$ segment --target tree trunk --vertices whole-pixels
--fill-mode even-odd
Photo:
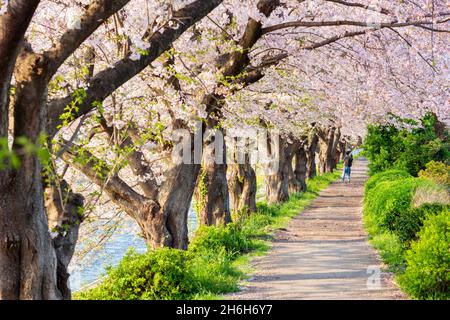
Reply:
[[[339,146],[341,136],[341,132],[339,126],[335,131],[333,139],[332,150],[332,166],[333,170],[336,169],[337,165],[339,162],[340,155]]]
[[[55,236],[53,238],[53,245],[56,251],[57,263],[57,286],[62,295],[65,300],[71,299],[71,291],[68,283],[69,279],[68,266],[73,256],[78,238],[79,229],[84,217],[82,210],[84,203],[84,199],[82,195],[73,193],[66,181],[63,180],[59,185],[53,184],[45,189],[45,206],[47,214],[49,227],[51,231]]]
[[[43,193],[39,177],[41,171],[37,170],[34,176],[37,181],[33,181],[16,171],[7,179],[1,181],[0,204],[0,300],[6,299],[10,300],[25,299],[61,299],[62,295],[57,288],[57,260],[56,255],[49,232],[43,202]]]
[[[44,194],[41,176],[41,165],[36,154],[23,151],[21,146],[14,143],[13,148],[19,155],[21,162],[19,170],[10,170],[2,173],[0,184],[0,299],[61,299],[62,295],[57,286],[57,257],[50,235],[44,205]],[[38,144],[39,136],[44,129],[45,117],[45,111],[46,83],[45,74],[40,73],[43,61],[40,56],[25,51],[19,56],[15,73],[17,91],[14,103],[14,137],[26,137],[32,144]],[[33,76],[30,72],[36,72],[37,76]]]
[[[186,249],[188,244],[187,218],[198,174],[200,169],[200,165],[187,163],[173,164],[171,168],[165,172],[165,180],[161,186],[154,185],[154,180],[150,179],[141,183],[148,183],[147,188],[141,186],[143,190],[147,190],[146,196],[139,194],[117,175],[110,172],[108,168],[103,168],[100,174],[94,169],[95,163],[99,160],[91,153],[84,151],[84,156],[91,160],[87,163],[81,163],[75,160],[80,156],[74,146],[69,141],[63,142],[69,147],[61,156],[63,160],[79,170],[93,182],[104,189],[109,198],[137,222],[149,247],[153,248],[170,247],[181,249]],[[142,159],[139,163],[144,163],[146,159]],[[130,165],[137,163],[130,161]],[[155,193],[154,188],[159,188]]]
[[[355,147],[356,148],[358,148],[362,146],[363,142],[363,140],[361,136],[359,136],[357,137],[357,141]]]
[[[338,150],[338,154],[337,163],[344,160],[345,153],[346,149],[346,143],[344,139],[342,139],[339,141]]]
[[[167,233],[170,241],[154,241],[150,243],[152,247],[160,247],[164,245],[175,248],[186,250],[188,246],[188,216],[191,205],[193,195],[201,166],[198,164],[180,164],[175,166],[166,173],[166,180],[162,187],[158,198],[161,205],[160,214],[166,217],[164,231],[158,235],[154,235],[152,239],[162,239],[161,235]]]
[[[275,167],[266,167],[266,172],[271,171],[270,174],[266,174],[267,194],[267,200],[269,204],[275,204],[284,202],[289,199],[289,184],[290,172],[292,169],[292,144],[287,143],[281,136],[279,139],[279,144],[275,143],[275,146],[271,146],[270,141],[268,143],[271,154],[279,158],[279,160]]]
[[[308,138],[308,144],[306,150],[306,162],[307,178],[311,178],[315,177],[317,173],[316,170],[316,162],[315,160],[316,156],[316,152],[319,138],[315,132],[312,132]]]
[[[231,207],[232,211],[239,211],[256,212],[256,175],[255,171],[249,163],[243,164],[233,164],[229,166],[229,178],[228,182],[229,186],[229,191],[231,202]]]
[[[307,188],[306,187],[306,173],[307,169],[306,164],[306,152],[304,144],[300,144],[295,151],[294,161],[294,165],[293,176],[290,180],[289,185],[289,193],[296,193],[305,192]]]
[[[102,186],[112,201],[137,222],[147,243],[151,248],[170,247],[180,249],[187,249],[188,243],[188,232],[187,225],[188,215],[197,179],[200,169],[200,165],[187,163],[173,164],[171,168],[165,172],[165,180],[157,192],[153,192],[153,180],[141,183],[148,183],[147,194],[156,196],[153,198],[139,194],[116,175],[112,175],[105,169],[100,174],[93,168],[95,163],[90,162],[82,164],[76,161],[78,153],[71,147],[62,154],[62,159],[83,173],[93,182],[99,186]],[[85,150],[83,154],[94,162],[95,156]]]
[[[227,168],[225,164],[209,164],[202,167],[197,186],[197,195],[196,199],[198,205],[200,225],[224,225],[231,222],[231,217],[229,203],[229,197],[226,173]]]
[[[333,127],[325,131],[322,131],[319,135],[319,145],[320,149],[319,156],[319,174],[329,173],[333,172],[334,167],[333,162],[333,152],[332,154],[333,148],[334,136],[335,128]]]
[[[8,6],[6,12],[0,15],[0,137],[7,137],[8,133],[9,111],[9,104],[11,80],[13,74],[17,56],[25,34],[35,11],[40,1],[38,0],[15,0],[8,3],[2,2],[2,6]]]
[[[224,225],[231,222],[230,204],[227,178],[226,147],[223,128],[218,128],[220,125],[218,119],[222,118],[221,110],[223,103],[221,97],[215,94],[209,94],[204,97],[203,101],[208,115],[206,129],[203,136],[204,146],[204,151],[202,157],[202,167],[198,178],[196,192],[195,192],[198,216],[201,225]]]

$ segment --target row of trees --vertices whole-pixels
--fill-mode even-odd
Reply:
[[[184,130],[193,143],[190,151],[195,159],[194,140],[210,132],[237,132],[255,128],[278,129],[281,134],[279,144],[267,141],[269,152],[279,156],[278,170],[266,178],[268,202],[275,203],[286,201],[291,193],[305,190],[305,178],[316,175],[315,152],[319,150],[319,173],[333,171],[349,140],[363,135],[366,122],[383,121],[386,112],[407,113],[414,117],[430,109],[441,117],[445,114],[448,91],[442,90],[445,84],[445,59],[448,16],[444,3],[423,1],[416,4],[379,1],[377,6],[348,1],[285,1],[275,0],[223,1],[219,0],[171,1],[124,0],[69,1],[65,2],[10,0],[0,4],[0,133],[4,168],[0,172],[0,299],[70,299],[67,268],[74,252],[80,226],[97,204],[101,194],[137,222],[146,241],[154,248],[165,246],[184,249],[188,246],[187,215],[194,193],[202,225],[231,222],[231,210],[255,210],[256,177],[251,161],[227,166],[226,161],[206,161],[205,153],[198,163],[175,163],[168,158],[175,146],[170,136],[177,130]],[[68,179],[79,174],[97,186],[94,192],[77,193]],[[225,143],[212,152],[226,157]]]

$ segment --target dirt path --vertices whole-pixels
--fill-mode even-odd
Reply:
[[[275,237],[272,249],[268,255],[257,259],[252,263],[257,272],[244,286],[240,292],[226,297],[232,299],[404,299],[405,297],[393,282],[389,274],[381,272],[378,283],[375,274],[381,263],[374,249],[368,244],[367,235],[362,224],[361,217],[364,183],[367,178],[367,160],[355,160],[352,170],[352,183],[333,183],[301,214],[292,220],[287,229],[279,231]]]

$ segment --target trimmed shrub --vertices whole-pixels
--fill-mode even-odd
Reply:
[[[448,191],[444,186],[427,179],[408,177],[404,171],[393,170],[373,175],[366,186],[366,193],[364,209],[364,223],[371,237],[371,244],[378,250],[384,262],[389,266],[389,270],[398,273],[398,279],[403,289],[414,298],[421,299],[449,299],[450,265],[449,241],[450,233],[449,223],[450,209]]]
[[[370,179],[366,182],[365,186],[365,190],[366,194],[368,192],[375,187],[378,183],[386,181],[394,181],[412,177],[407,171],[398,169],[390,169],[392,170],[388,170],[381,172],[377,173],[370,177]]]
[[[434,214],[448,208],[448,202],[438,203],[439,199],[432,198],[418,202],[416,196],[418,190],[439,190],[443,188],[429,180],[418,178],[403,178],[399,180],[391,181],[387,180],[391,177],[395,178],[403,174],[394,170],[384,175],[376,176],[372,177],[381,181],[367,189],[365,201],[365,213],[371,216],[372,222],[376,226],[371,226],[371,232],[377,232],[377,227],[380,233],[387,231],[395,233],[401,241],[406,243],[416,239],[416,235],[423,223],[423,220],[430,214]],[[414,204],[418,205],[416,208]]]
[[[407,267],[403,275],[398,276],[399,282],[403,289],[414,298],[419,299],[450,299],[450,256],[449,252],[450,240],[450,214],[448,210],[444,210],[440,214],[431,216],[424,222],[424,226],[419,235],[419,240],[413,243],[410,250],[406,254]]]
[[[449,206],[441,204],[435,203],[428,203],[416,208],[412,208],[404,213],[399,215],[397,219],[397,224],[396,233],[402,242],[409,242],[417,239],[419,231],[423,225],[423,221],[430,216],[449,209]]]
[[[157,299],[161,300],[170,299],[184,299],[192,290],[192,284],[188,280],[189,276],[186,270],[187,252],[180,250],[165,248],[151,251],[145,254],[138,254],[131,250],[126,254],[117,267],[107,269],[107,276],[103,282],[95,288],[79,293],[78,298],[84,298],[98,300],[124,300]]]
[[[365,212],[368,214],[373,216],[377,225],[383,230],[395,232],[398,228],[398,217],[403,214],[409,211],[411,207],[411,202],[417,182],[413,177],[396,181],[386,181],[378,183],[366,196],[365,201]]]

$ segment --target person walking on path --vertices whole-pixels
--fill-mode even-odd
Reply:
[[[342,175],[342,181],[345,182],[346,177],[349,183],[350,181],[351,168],[353,161],[353,156],[351,150],[347,150],[344,159],[344,167]]]

